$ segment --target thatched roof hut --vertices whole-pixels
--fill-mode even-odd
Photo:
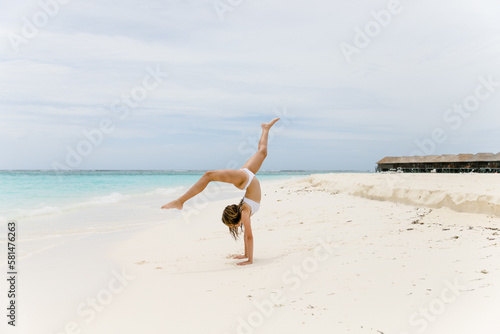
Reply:
[[[427,171],[437,169],[441,170],[446,169],[461,169],[479,170],[496,171],[500,166],[500,153],[495,154],[491,153],[479,153],[477,154],[464,154],[452,155],[448,154],[442,155],[414,156],[390,157],[386,157],[377,162],[377,170],[380,171],[395,169],[412,169],[410,171],[416,170],[421,171]]]

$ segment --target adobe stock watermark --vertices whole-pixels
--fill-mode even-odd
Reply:
[[[420,156],[431,155],[435,153],[438,145],[443,144],[448,138],[448,134],[452,131],[456,131],[463,125],[464,121],[470,117],[479,110],[481,103],[493,97],[500,86],[500,81],[495,81],[492,74],[485,77],[480,75],[477,79],[479,82],[475,88],[473,93],[467,96],[460,102],[454,104],[443,112],[442,119],[446,126],[437,127],[430,131],[429,136],[423,139],[416,139],[414,142],[417,148],[410,153],[410,156]],[[404,182],[410,175],[406,173],[384,173],[385,182],[388,184],[390,189],[394,189],[398,181]]]
[[[114,101],[108,109],[115,114],[115,119],[105,117],[100,120],[97,127],[88,130],[85,129],[81,131],[82,139],[72,146],[66,145],[66,155],[63,162],[55,161],[51,164],[53,170],[58,172],[75,169],[81,165],[85,158],[91,155],[97,147],[99,147],[104,141],[106,136],[109,136],[116,128],[116,122],[124,120],[129,117],[131,110],[138,108],[140,103],[146,99],[153,90],[157,89],[166,77],[168,77],[168,72],[163,72],[157,64],[154,70],[150,65],[146,67],[147,74],[144,76],[141,84],[135,86],[127,93],[122,94],[120,98]]]
[[[224,21],[224,18],[227,12],[232,12],[243,3],[246,1],[244,0],[214,0],[212,3],[214,9],[218,16],[221,21]]]
[[[182,218],[185,223],[190,223],[192,217],[200,214],[204,208],[208,206],[210,201],[215,200],[222,191],[222,186],[220,183],[214,182],[201,193],[192,199],[190,205],[182,209]],[[269,135],[269,143],[270,145],[276,135],[284,131],[291,123],[295,117],[294,115],[289,113],[287,107],[273,109],[274,117],[279,117],[280,121],[271,128]],[[248,157],[256,152],[258,148],[258,142],[260,137],[260,133],[257,135],[248,137],[237,145],[237,151],[241,157]],[[227,169],[239,169],[244,163],[243,159],[238,160],[232,160],[227,163],[225,167]]]
[[[81,333],[84,327],[92,322],[97,318],[98,314],[102,312],[111,304],[115,297],[117,295],[124,291],[127,286],[134,280],[134,277],[126,273],[124,269],[120,273],[114,270],[112,272],[112,277],[108,282],[106,286],[98,291],[92,296],[87,298],[77,306],[76,311],[78,318],[67,322],[62,330],[51,334],[76,334]]]
[[[399,334],[405,334],[422,333],[426,331],[431,323],[434,322],[445,312],[448,305],[454,302],[467,287],[462,285],[458,281],[456,277],[452,283],[448,280],[444,281],[445,288],[442,289],[437,297],[431,300],[425,307],[421,307],[410,315],[408,321],[410,326],[414,327],[414,330],[400,332]]]
[[[14,52],[19,54],[19,47],[26,44],[38,35],[40,30],[47,26],[51,19],[59,14],[62,6],[67,4],[72,0],[40,0],[38,3],[38,10],[29,18],[26,16],[22,18],[22,24],[19,33],[13,32],[8,33],[7,37]]]
[[[446,134],[450,130],[458,130],[462,125],[464,120],[469,118],[473,113],[478,111],[481,105],[481,103],[491,98],[500,86],[500,81],[494,81],[493,75],[491,74],[486,78],[480,75],[477,79],[479,83],[472,94],[467,96],[460,103],[454,103],[453,106],[444,111],[442,118],[446,126],[450,128],[448,130],[438,127],[432,130],[428,138],[425,138],[421,140],[415,140],[418,150],[412,151],[410,155],[429,155],[434,153],[437,145],[445,142],[448,138]]]
[[[352,43],[347,43],[343,42],[339,44],[340,49],[344,57],[348,64],[352,63],[352,57],[355,55],[360,54],[362,50],[366,49],[371,43],[375,39],[380,35],[385,28],[389,26],[395,16],[400,15],[403,11],[404,8],[400,0],[389,0],[386,6],[386,8],[378,11],[373,10],[369,13],[373,19],[366,23],[362,29],[357,25],[354,29],[354,35]]]
[[[281,133],[286,130],[293,121],[295,119],[295,115],[288,112],[288,108],[285,106],[280,109],[276,107],[273,111],[274,117],[279,117],[280,119],[271,129],[269,135],[269,144],[272,144],[276,135]],[[258,144],[260,137],[260,130],[257,130],[254,136],[249,136],[244,140],[237,145],[237,151],[240,156],[248,158],[255,153],[258,149]],[[239,160],[232,160],[227,163],[227,169],[233,169],[240,168],[245,161]]]
[[[282,289],[271,291],[269,298],[259,301],[253,301],[254,310],[244,317],[237,317],[236,334],[252,334],[265,323],[265,320],[273,315],[276,307],[281,306],[288,301],[287,294],[298,290],[305,281],[319,269],[320,265],[329,259],[334,253],[334,249],[338,248],[337,244],[332,244],[332,237],[330,236],[325,240],[318,237],[318,244],[313,250],[311,256],[304,258],[300,264],[294,265],[283,273],[281,276]]]

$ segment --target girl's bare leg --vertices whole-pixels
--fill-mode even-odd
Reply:
[[[191,198],[202,192],[211,181],[217,181],[231,183],[235,185],[241,182],[241,175],[235,171],[229,170],[218,170],[220,171],[209,172],[205,173],[202,178],[198,181],[183,195],[177,199],[162,206],[162,209],[177,209],[182,210],[184,203]],[[258,150],[245,164],[242,168],[247,168],[255,174],[257,173],[266,157],[267,153],[268,136],[271,128],[280,118],[275,118],[270,123],[261,123],[262,133],[259,143]]]
[[[184,202],[191,198],[195,196],[204,190],[210,181],[210,178],[206,172],[186,193],[177,199],[162,206],[161,209],[177,209],[182,210]]]
[[[258,147],[258,151],[246,162],[243,168],[247,168],[255,174],[258,172],[261,166],[267,155],[268,138],[270,129],[280,118],[274,118],[271,122],[267,123],[261,123],[262,132]]]
[[[186,201],[202,192],[207,186],[210,182],[215,181],[221,182],[230,183],[234,185],[241,184],[246,176],[240,174],[242,173],[234,170],[226,169],[225,170],[207,171],[186,193],[177,199],[162,206],[162,209],[178,209],[182,211],[183,205]]]

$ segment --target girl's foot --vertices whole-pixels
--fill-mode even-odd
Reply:
[[[253,263],[252,261],[243,261],[245,262],[240,262],[236,264],[239,265],[241,266],[244,265],[249,265]]]
[[[248,257],[244,255],[236,255],[231,258],[236,259],[245,259]]]
[[[161,207],[161,209],[175,209],[182,210],[183,206],[183,202],[182,204],[179,200],[175,200],[171,202],[170,202]]]
[[[271,121],[272,122],[266,123],[262,123],[261,125],[262,129],[269,129],[281,118],[276,118]]]

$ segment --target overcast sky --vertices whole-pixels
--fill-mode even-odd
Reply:
[[[198,0],[110,0],[106,1],[86,0],[42,0],[38,1],[2,2],[0,16],[0,169],[197,169],[236,168],[243,164],[256,144],[261,123],[281,114],[283,120],[272,138],[265,169],[328,169],[373,170],[376,162],[385,156],[500,152],[500,3],[496,0],[417,0],[361,1],[231,0],[212,1]]]

